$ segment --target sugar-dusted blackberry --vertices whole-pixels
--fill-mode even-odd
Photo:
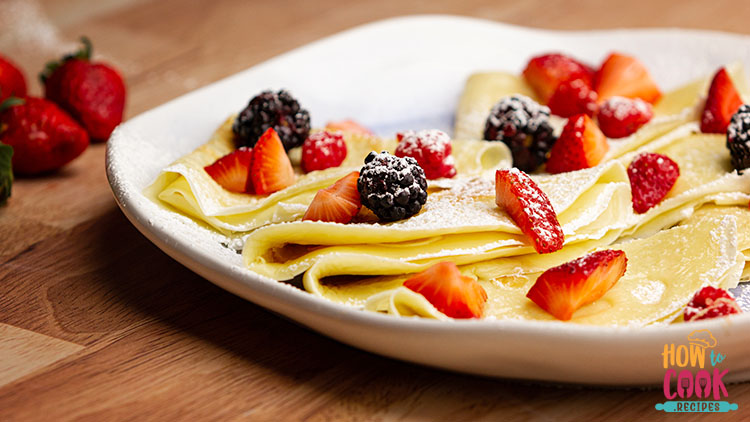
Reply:
[[[372,211],[383,221],[395,221],[410,217],[418,213],[427,200],[427,181],[424,171],[413,157],[398,157],[384,151],[379,154],[373,151],[365,159],[365,164],[360,171],[357,186],[361,198],[362,204]]]
[[[492,141],[501,141],[509,147],[513,156],[514,166],[526,172],[532,172],[545,162],[549,151],[556,140],[553,133],[553,129],[549,121],[550,111],[548,107],[540,105],[528,97],[521,95],[513,95],[501,99],[492,109],[487,119],[484,132],[484,139]]]
[[[278,134],[286,150],[300,146],[308,136],[310,131],[310,117],[308,111],[300,107],[298,102],[287,90],[281,90],[277,92],[264,91],[252,98],[248,105],[238,116],[233,124],[232,129],[236,137],[236,145],[253,147],[260,137],[269,127],[273,127]]]
[[[733,167],[738,170],[743,170],[750,167],[750,105],[741,105],[738,110],[732,117],[727,130],[727,138],[726,145],[730,151]]]

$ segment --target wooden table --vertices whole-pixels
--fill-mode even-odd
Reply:
[[[300,327],[213,286],[166,256],[135,230],[116,207],[104,174],[104,145],[98,143],[62,171],[49,176],[16,180],[10,204],[0,209],[0,421],[31,420],[553,420],[650,420],[668,416],[654,410],[654,404],[665,399],[661,391],[566,388],[464,376],[402,363],[353,349]],[[476,16],[523,25],[561,29],[661,26],[704,28],[750,33],[750,10],[745,0],[686,1],[570,2],[481,0],[414,2],[399,0],[340,1],[240,0],[109,0],[0,0],[0,50],[24,66],[34,95],[41,92],[36,76],[44,62],[76,47],[77,36],[85,33],[95,42],[95,54],[122,69],[129,89],[127,116],[133,116],[181,94],[251,66],[294,47],[359,24],[400,14],[445,13]],[[741,408],[730,417],[750,417],[750,384],[729,386],[730,399]],[[703,420],[701,414],[686,414],[680,420]]]

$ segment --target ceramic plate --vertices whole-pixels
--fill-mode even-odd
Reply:
[[[124,214],[144,235],[173,258],[220,287],[340,341],[377,354],[436,367],[488,376],[603,385],[641,385],[662,383],[665,373],[661,357],[665,344],[687,344],[687,336],[695,329],[709,329],[718,342],[716,349],[728,357],[721,367],[730,370],[725,379],[750,379],[750,313],[719,320],[635,329],[594,327],[554,322],[505,321],[440,321],[396,317],[361,311],[320,299],[294,287],[258,275],[242,268],[240,255],[222,245],[220,237],[190,219],[158,207],[141,194],[164,166],[205,142],[226,117],[241,110],[252,96],[264,89],[288,88],[312,114],[313,126],[322,126],[329,120],[352,117],[383,135],[402,129],[437,128],[450,131],[455,107],[467,75],[484,69],[520,72],[531,55],[560,50],[592,63],[599,63],[612,49],[632,54],[645,63],[660,86],[667,89],[714,71],[721,65],[737,61],[750,65],[750,37],[711,32],[670,29],[567,32],[530,29],[474,19],[446,16],[413,16],[375,22],[317,41],[190,93],[127,121],[114,132],[107,146],[107,173],[114,195]]]

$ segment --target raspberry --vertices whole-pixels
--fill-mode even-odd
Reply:
[[[383,221],[395,221],[410,217],[418,213],[427,200],[427,181],[423,170],[413,157],[397,157],[385,151],[381,153],[371,152],[365,159],[365,164],[361,170],[357,185],[362,204],[371,210]]]
[[[727,139],[726,144],[731,153],[732,163],[735,169],[742,170],[750,167],[750,105],[742,105],[736,113],[732,116],[727,132]]]
[[[691,321],[714,318],[728,315],[741,313],[742,311],[732,295],[727,291],[723,289],[710,286],[704,287],[695,294],[684,310],[684,321]]]
[[[396,157],[410,157],[414,158],[424,171],[427,179],[450,178],[455,177],[456,171],[453,158],[451,155],[452,149],[450,137],[444,132],[437,130],[424,130],[419,132],[409,131],[397,134],[399,143],[395,151]]]
[[[549,122],[550,111],[548,107],[540,105],[528,97],[521,95],[513,95],[502,99],[493,107],[486,122],[484,134],[484,139],[492,141],[500,141],[506,144],[511,150],[515,167],[527,172],[532,172],[546,161],[547,154],[556,140],[553,134],[553,129]]]
[[[629,165],[627,170],[631,186],[633,206],[634,210],[639,214],[644,213],[662,201],[674,185],[679,176],[680,172],[678,164],[665,155],[653,153],[642,153],[635,158]]]
[[[253,147],[260,137],[267,129],[272,127],[278,134],[286,151],[302,144],[309,134],[310,128],[310,117],[308,111],[301,108],[297,100],[288,92],[283,89],[276,93],[265,91],[254,97],[236,119],[232,127],[238,146],[244,146]]]
[[[653,116],[652,105],[638,98],[632,99],[622,97],[614,96],[605,101],[599,108],[597,119],[601,130],[608,138],[620,138],[628,136],[634,133],[642,126],[651,120]]]
[[[563,117],[570,117],[579,114],[586,114],[592,117],[595,113],[597,109],[597,93],[591,89],[591,85],[581,79],[574,79],[574,80],[562,82],[556,89],[547,104],[553,114]]]
[[[316,170],[323,170],[332,167],[337,167],[343,162],[347,154],[347,148],[342,134],[323,131],[311,135],[303,142],[302,151],[301,166],[304,172],[310,172]]]

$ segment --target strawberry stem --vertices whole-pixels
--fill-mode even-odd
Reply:
[[[14,97],[9,97],[3,101],[0,105],[0,112],[2,112],[14,106],[24,104],[25,102],[26,101],[22,98]]]
[[[88,61],[91,59],[93,51],[93,47],[89,38],[85,36],[81,36],[80,40],[83,45],[83,47],[74,53],[65,55],[61,60],[58,60],[47,62],[43,71],[39,75],[40,80],[44,85],[48,78],[63,64],[68,61],[75,59]]]

